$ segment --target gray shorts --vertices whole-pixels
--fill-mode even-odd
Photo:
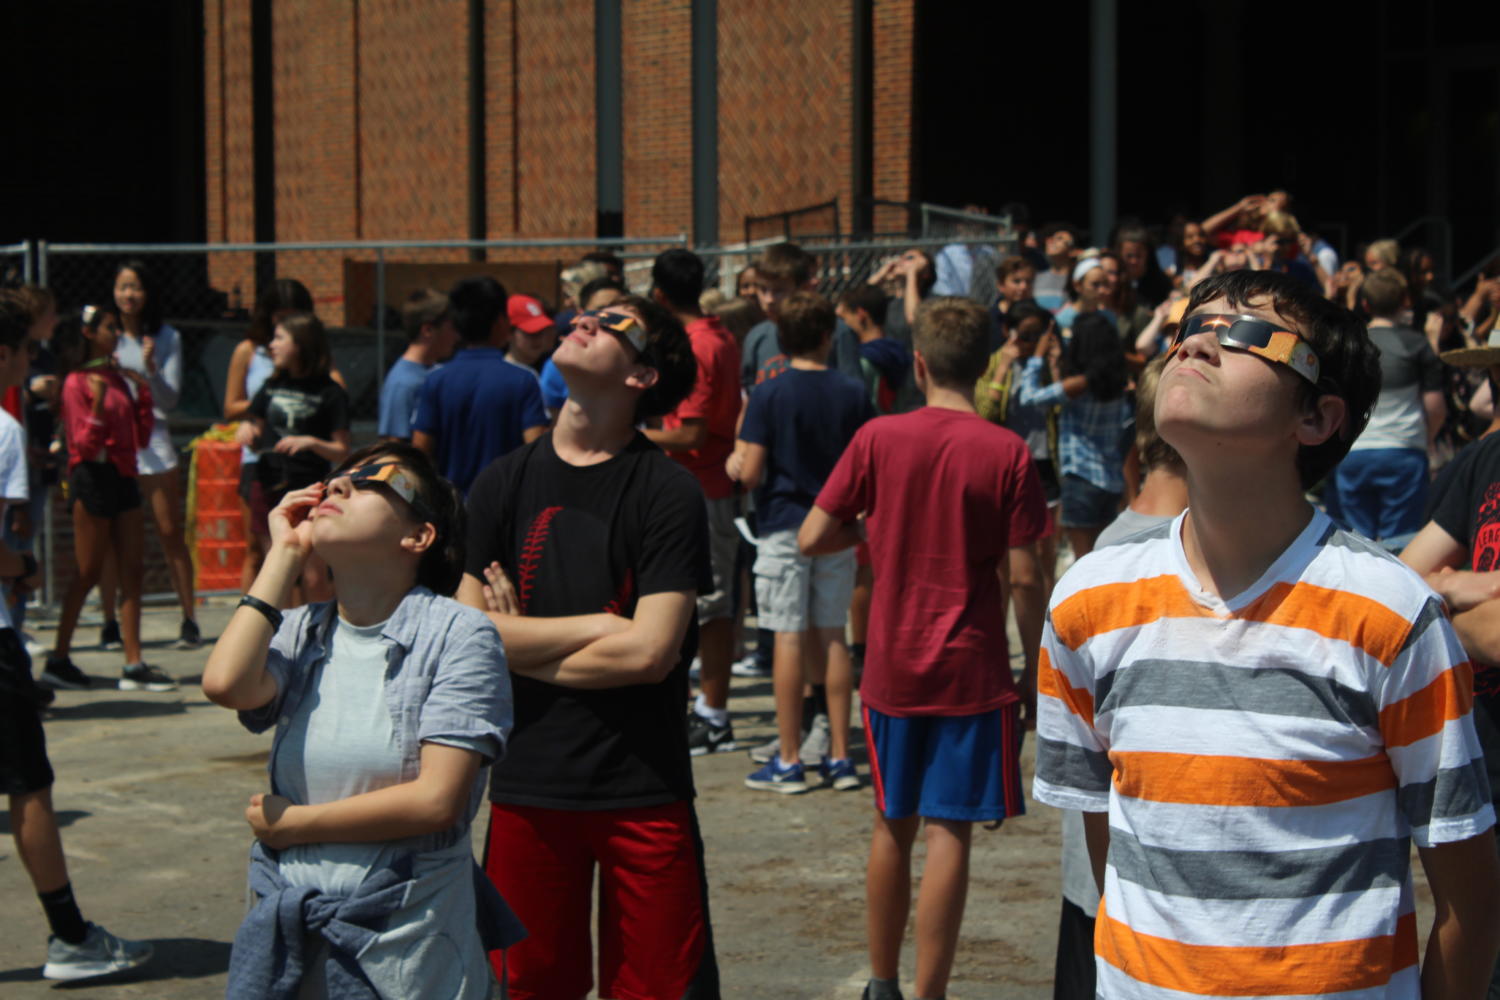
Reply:
[[[733,617],[735,612],[731,602],[733,577],[739,540],[739,535],[734,522],[739,513],[739,497],[731,496],[723,498],[706,500],[710,555],[713,583],[713,589],[697,596],[697,615],[700,624]]]
[[[854,548],[825,556],[807,557],[798,552],[795,529],[762,535],[758,540],[754,571],[760,626],[776,632],[798,632],[813,628],[839,628],[846,622],[855,579],[856,557]]]

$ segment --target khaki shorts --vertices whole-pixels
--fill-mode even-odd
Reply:
[[[798,552],[795,529],[770,533],[759,538],[754,568],[760,627],[777,632],[798,632],[813,628],[839,628],[846,623],[856,572],[855,550],[851,548],[831,555],[807,557]]]
[[[734,611],[731,601],[733,578],[739,541],[739,535],[734,522],[739,513],[739,497],[731,496],[707,501],[709,544],[713,589],[697,596],[698,620],[700,624],[733,617]]]

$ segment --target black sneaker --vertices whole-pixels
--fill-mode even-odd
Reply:
[[[68,656],[48,656],[40,679],[40,683],[55,689],[86,690],[91,687],[91,679],[74,665]]]
[[[173,646],[177,649],[195,649],[201,644],[201,634],[197,623],[190,619],[184,619],[181,625],[179,637]]]
[[[691,709],[688,714],[688,742],[691,756],[701,756],[713,753],[731,751],[737,748],[731,724],[727,723],[723,726],[718,726]]]
[[[156,692],[166,692],[176,690],[178,685],[175,679],[158,669],[142,662],[125,667],[118,685],[120,690],[142,690]]]
[[[100,631],[99,648],[106,650],[118,650],[124,648],[118,621],[112,619],[105,622]]]

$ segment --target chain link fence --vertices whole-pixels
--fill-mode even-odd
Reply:
[[[0,245],[0,287],[9,288],[33,281],[33,245],[30,240],[9,245]]]
[[[295,278],[308,288],[318,315],[328,327],[336,365],[347,381],[356,429],[375,420],[384,372],[407,346],[399,322],[399,305],[415,287],[448,288],[460,275],[493,272],[511,291],[533,295],[555,310],[561,294],[560,272],[586,252],[605,251],[622,258],[628,280],[649,280],[649,261],[664,248],[686,244],[683,236],[628,240],[430,241],[248,245],[220,244],[39,244],[38,278],[52,290],[64,315],[85,305],[112,303],[116,272],[127,262],[146,268],[168,322],[182,334],[183,385],[180,403],[173,415],[174,436],[184,443],[220,417],[230,354],[248,330],[257,290],[276,278]]]
[[[995,268],[1001,260],[1017,251],[1017,240],[1008,228],[1002,233],[979,236],[936,238],[882,237],[860,242],[825,242],[800,244],[818,261],[817,288],[823,295],[835,299],[845,291],[868,282],[886,263],[910,250],[919,250],[932,260],[937,277],[946,277],[951,269],[960,286],[944,288],[948,293],[967,295],[988,306],[996,301]],[[694,251],[705,259],[708,273],[707,284],[732,299],[736,293],[737,276],[752,264],[764,246],[781,240],[768,239],[733,247],[694,247]],[[899,278],[888,289],[892,295],[900,295]]]
[[[689,246],[685,235],[629,239],[249,244],[71,244],[39,242],[0,246],[0,275],[7,286],[31,280],[50,288],[64,317],[85,305],[112,304],[116,273],[127,262],[147,270],[168,322],[182,334],[183,390],[170,422],[174,440],[181,448],[221,419],[230,355],[248,331],[257,290],[276,278],[295,278],[309,289],[316,311],[328,327],[335,363],[348,385],[355,442],[373,439],[384,373],[407,346],[399,321],[399,304],[417,287],[449,288],[460,276],[492,273],[512,292],[535,295],[550,313],[563,303],[563,272],[587,254],[604,251],[620,261],[626,285],[639,294],[649,291],[651,262],[664,249]],[[1017,246],[1007,226],[997,224],[985,233],[970,228],[940,237],[879,236],[865,241],[804,240],[802,246],[818,260],[818,289],[831,298],[868,281],[888,261],[912,249],[926,253],[940,275],[948,262],[966,262],[971,294],[985,304],[994,301],[994,265]],[[787,226],[767,224],[765,237],[736,246],[692,248],[706,261],[709,284],[734,297],[736,276],[766,245],[786,239]],[[65,508],[54,505],[42,542],[48,572],[47,603],[54,603],[71,572],[53,558],[71,548]],[[162,578],[158,546],[148,544],[148,585]],[[811,224],[816,212],[800,216]]]

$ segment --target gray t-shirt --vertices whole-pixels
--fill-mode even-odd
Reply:
[[[1369,339],[1379,349],[1382,380],[1381,389],[1367,425],[1351,447],[1351,451],[1379,449],[1426,449],[1427,440],[1425,411],[1421,397],[1424,392],[1440,390],[1443,385],[1443,365],[1421,333],[1405,326],[1369,326]]]
[[[401,783],[402,757],[391,716],[387,688],[387,644],[381,639],[387,623],[358,628],[339,618],[333,626],[327,660],[314,668],[308,692],[287,720],[270,766],[276,790],[298,804],[324,804]],[[360,957],[360,967],[386,996],[489,997],[491,972],[478,939],[473,893],[471,848],[467,837],[450,847],[417,855],[414,891]],[[388,865],[414,845],[404,840],[358,843],[322,843],[289,847],[280,853],[280,872],[292,885],[311,886],[331,895],[349,896],[372,869]],[[427,741],[492,755],[494,741],[479,737],[440,736]],[[299,996],[323,996],[322,960],[310,963]]]

